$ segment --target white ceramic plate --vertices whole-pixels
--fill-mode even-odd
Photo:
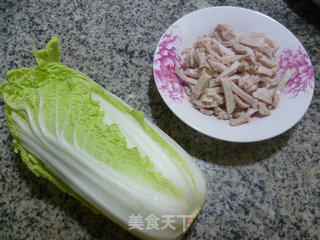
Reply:
[[[161,96],[170,109],[184,122],[196,130],[211,137],[228,141],[239,142],[251,142],[263,140],[276,136],[286,131],[299,121],[306,111],[311,101],[313,95],[314,81],[314,72],[309,58],[305,50],[299,41],[289,30],[279,23],[266,15],[247,9],[235,7],[226,7],[214,7],[202,9],[188,14],[178,20],[168,28],[161,38],[157,46],[154,57],[154,78],[158,89]],[[236,32],[263,32],[273,39],[279,44],[280,48],[278,52],[278,56],[281,66],[278,74],[283,73],[289,66],[296,68],[297,72],[289,81],[281,96],[280,102],[278,107],[272,111],[270,116],[262,118],[252,118],[249,123],[238,126],[230,126],[229,121],[217,119],[215,116],[208,116],[201,113],[192,107],[184,90],[182,85],[174,74],[174,68],[176,65],[180,66],[182,59],[180,55],[181,50],[192,45],[199,36],[207,35],[212,31],[218,23],[224,23],[232,26]]]

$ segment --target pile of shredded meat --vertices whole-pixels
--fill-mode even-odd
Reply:
[[[200,38],[194,43],[192,48],[186,48],[181,53],[184,57],[181,68],[175,67],[175,73],[183,83],[186,92],[192,105],[202,113],[208,115],[214,115],[220,119],[229,119],[232,126],[238,125],[249,122],[253,115],[264,116],[270,115],[270,109],[276,108],[279,102],[281,92],[290,78],[295,74],[295,69],[288,69],[281,79],[275,79],[278,66],[278,62],[275,55],[279,48],[276,42],[269,38],[263,33],[238,34],[228,25],[222,24],[218,24],[214,30],[210,35]]]

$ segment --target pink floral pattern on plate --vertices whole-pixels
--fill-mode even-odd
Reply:
[[[173,34],[169,30],[162,38],[158,46],[158,51],[156,52],[156,56],[154,60],[154,70],[155,80],[159,89],[163,92],[167,94],[169,98],[176,102],[182,102],[186,95],[182,84],[174,72],[176,66],[181,66],[181,59],[177,51],[177,47],[181,42],[181,37]],[[284,90],[284,94],[290,94],[294,97],[297,97],[300,92],[305,92],[309,86],[312,90],[314,87],[314,74],[310,58],[300,45],[298,48],[287,48],[282,51],[279,61],[279,68],[277,76],[280,79],[289,68],[296,68],[296,73],[288,82]]]
[[[314,87],[314,74],[311,62],[307,54],[300,45],[297,49],[291,49],[287,48],[282,51],[279,62],[279,68],[278,77],[282,77],[287,70],[287,69],[294,68],[296,69],[296,73],[288,82],[283,93],[292,94],[292,97],[297,97],[300,92],[306,92],[308,85],[312,90]]]
[[[186,96],[184,90],[183,86],[174,72],[175,67],[181,65],[181,59],[177,51],[177,47],[181,42],[181,37],[172,34],[167,31],[162,38],[158,46],[158,50],[155,57],[154,62],[154,72],[155,80],[159,89],[160,90],[168,95],[173,101],[178,102],[182,102],[185,96]]]

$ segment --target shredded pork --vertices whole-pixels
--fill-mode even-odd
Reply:
[[[289,69],[278,82],[274,80],[278,66],[278,62],[275,55],[279,47],[276,42],[262,33],[239,34],[235,32],[231,26],[224,24],[218,24],[212,33],[199,39],[194,43],[192,48],[187,48],[182,51],[184,58],[181,68],[175,67],[175,73],[183,83],[186,92],[192,105],[202,113],[208,115],[214,115],[220,119],[226,119],[230,120],[230,125],[235,126],[249,122],[252,117],[256,115],[261,116],[267,116],[271,114],[270,109],[277,107],[279,103],[281,93],[286,84],[295,73],[294,69]]]

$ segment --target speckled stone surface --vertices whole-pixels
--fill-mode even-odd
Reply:
[[[320,147],[320,95],[319,91],[320,57],[320,8],[308,1],[252,0],[238,1],[234,0],[212,1],[100,1],[96,0],[70,1],[23,1],[0,1],[0,77],[2,82],[8,70],[34,64],[32,49],[42,47],[55,33],[61,38],[62,59],[66,64],[85,73],[131,105],[141,110],[194,157],[202,170],[207,182],[208,193],[206,201],[187,239],[318,239],[320,235],[320,165],[319,161]],[[230,5],[246,7],[269,15],[283,24],[296,35],[308,52],[314,66],[316,81],[315,94],[309,109],[300,122],[286,133],[266,141],[250,144],[239,144],[220,141],[205,136],[188,127],[173,115],[161,99],[154,85],[152,74],[152,60],[154,51],[159,38],[169,25],[185,14],[198,9],[216,5]],[[6,121],[4,117],[4,103],[0,100],[0,239],[136,239],[105,217],[95,214],[42,178],[38,178],[29,172],[18,155],[14,154]]]

